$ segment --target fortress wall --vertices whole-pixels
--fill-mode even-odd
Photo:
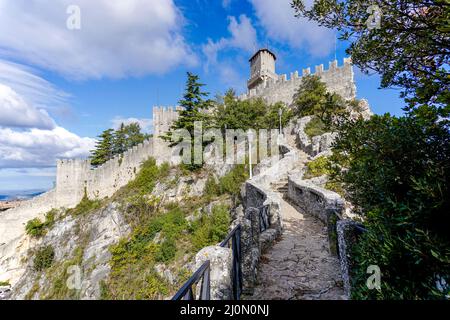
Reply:
[[[161,135],[169,130],[173,122],[177,120],[179,116],[179,111],[183,109],[179,106],[175,107],[171,106],[166,108],[164,107],[153,107],[153,118],[154,136],[157,137]]]
[[[90,170],[87,185],[87,196],[91,199],[100,199],[111,196],[118,190],[130,181],[134,179],[142,163],[143,162],[153,155],[153,137],[143,143],[136,146],[121,155],[117,156],[96,169]]]
[[[57,160],[56,192],[56,201],[55,203],[56,207],[63,207],[70,208],[75,206],[80,202],[84,195],[86,184],[87,186],[88,175],[90,168],[90,161],[81,159],[68,159],[66,160]]]
[[[354,81],[354,76],[350,58],[345,58],[343,66],[339,67],[336,60],[329,63],[329,67],[326,71],[322,65],[320,65],[315,67],[314,73],[311,73],[310,67],[302,70],[302,76],[296,71],[291,73],[289,79],[286,74],[280,75],[276,81],[269,81],[251,90],[246,94],[240,96],[239,98],[243,100],[251,98],[256,98],[260,97],[264,98],[267,102],[272,104],[281,101],[288,105],[292,105],[293,97],[302,81],[302,77],[311,74],[318,75],[327,86],[328,90],[339,94],[346,99],[353,99],[356,95],[356,87]]]

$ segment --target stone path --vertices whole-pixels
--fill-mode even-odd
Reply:
[[[282,207],[282,215],[284,226],[284,231],[280,241],[278,242],[262,256],[258,273],[258,284],[252,296],[245,297],[246,299],[263,300],[275,300],[279,299],[286,300],[338,300],[345,299],[340,274],[339,260],[329,253],[326,226],[319,220],[314,217],[299,212],[287,202],[283,200]]]

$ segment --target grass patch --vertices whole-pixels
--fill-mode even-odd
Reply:
[[[38,250],[35,255],[34,261],[33,262],[35,271],[41,271],[46,269],[50,267],[53,263],[55,254],[52,246],[48,245],[48,246],[43,247]]]
[[[96,210],[100,209],[102,205],[102,201],[97,199],[93,200],[89,199],[86,194],[85,195],[80,202],[75,208],[69,209],[68,208],[67,213],[73,216],[87,215],[87,214],[91,213]]]
[[[307,123],[304,130],[310,139],[311,138],[315,136],[321,135],[327,132],[326,127],[322,120],[321,119],[317,117],[313,117],[311,121]]]

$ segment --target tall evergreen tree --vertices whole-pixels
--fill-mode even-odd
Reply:
[[[194,122],[202,122],[204,131],[206,129],[211,125],[210,116],[207,112],[209,110],[213,103],[210,99],[204,99],[210,94],[201,90],[204,85],[200,83],[198,76],[188,72],[185,92],[182,99],[179,101],[179,105],[184,108],[180,111],[179,118],[173,124],[170,131],[164,136],[161,137],[166,140],[172,140],[172,134],[173,130],[182,129],[186,129],[191,134],[192,140],[192,152],[191,159],[194,160]],[[202,165],[193,163],[186,166],[188,169],[193,171],[202,167]],[[178,143],[178,141],[173,141],[174,145]]]
[[[95,166],[101,165],[109,160],[113,157],[114,141],[113,129],[108,129],[103,131],[98,140],[96,144],[96,148],[92,151],[91,160],[91,164]]]
[[[141,132],[141,128],[139,124],[140,123],[135,122],[128,125],[124,127],[124,132],[126,136],[126,148],[128,149],[133,147],[145,141],[148,137],[149,136]]]
[[[126,151],[127,149],[127,143],[126,128],[123,122],[120,126],[114,133],[114,154],[120,154]]]

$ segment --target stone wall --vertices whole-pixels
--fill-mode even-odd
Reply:
[[[330,215],[332,213],[342,214],[345,208],[345,204],[342,198],[336,193],[326,189],[321,188],[300,178],[299,175],[290,175],[288,178],[288,197],[300,210],[314,215],[326,224],[328,224]]]
[[[248,93],[241,95],[239,98],[243,100],[253,98],[262,97],[269,103],[275,103],[279,101],[286,103],[288,105],[292,105],[293,97],[301,82],[303,76],[311,74],[310,68],[302,70],[302,76],[299,77],[299,71],[291,72],[289,79],[286,74],[280,75],[276,81],[270,80],[253,89],[249,90]],[[344,65],[339,68],[337,60],[330,62],[328,70],[324,70],[323,64],[315,67],[315,75],[319,76],[326,85],[329,91],[337,93],[346,99],[352,99],[356,97],[356,89],[353,70],[350,58],[344,58]]]
[[[330,153],[331,147],[337,136],[337,133],[328,132],[324,134],[310,138],[305,132],[305,128],[308,123],[312,120],[312,116],[305,116],[304,118],[298,119],[293,130],[297,137],[300,148],[306,153],[312,157],[314,157],[320,154],[326,154]]]
[[[139,170],[141,163],[151,157],[155,158],[158,164],[165,162],[177,165],[179,157],[172,157],[172,149],[160,138],[154,137],[120,155],[119,155],[97,168],[92,168],[89,160],[78,159],[64,160],[57,160],[56,188],[32,199],[25,201],[15,208],[0,213],[0,246],[24,234],[24,226],[28,220],[38,217],[43,217],[44,213],[56,208],[73,208],[79,203],[85,194],[91,199],[101,199],[111,196],[135,177]]]
[[[179,116],[179,111],[183,109],[178,106],[174,107],[153,107],[153,120],[154,136],[157,137],[169,130],[173,122],[177,120]]]

